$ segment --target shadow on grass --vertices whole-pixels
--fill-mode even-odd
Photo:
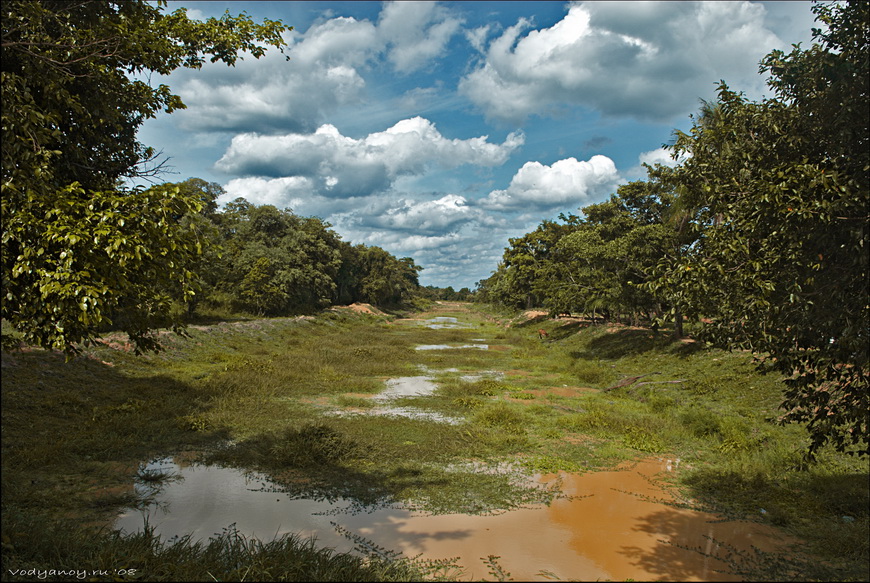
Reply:
[[[761,523],[785,529],[805,541],[798,547],[799,553],[777,553],[763,552],[756,548],[731,553],[728,562],[732,572],[744,576],[745,580],[768,581],[784,580],[803,581],[853,581],[866,580],[870,540],[867,535],[870,512],[870,475],[861,472],[843,475],[828,475],[824,469],[797,472],[789,483],[774,481],[760,473],[748,476],[733,471],[707,468],[695,472],[686,479],[689,496],[710,512],[721,514],[732,520],[740,520],[747,516],[759,517]],[[812,558],[800,553],[811,552]]]
[[[230,323],[250,321],[258,319],[262,319],[255,316],[226,315],[195,314],[187,320],[186,324],[198,326],[215,325],[223,323]]]
[[[204,410],[196,390],[188,385],[164,375],[126,375],[109,363],[84,357],[66,361],[62,354],[40,351],[3,353],[2,398],[3,420],[2,460],[4,484],[27,486],[20,488],[3,489],[3,505],[28,507],[47,514],[92,515],[89,509],[106,506],[95,499],[109,486],[132,482],[131,474],[143,459],[185,449],[197,449],[227,436],[198,422]]]
[[[544,314],[542,315],[538,315],[531,318],[520,323],[512,325],[515,328],[527,328],[534,327],[539,325],[543,322],[547,321],[551,319],[548,315]]]
[[[253,468],[268,475],[291,497],[333,502],[340,499],[350,502],[351,508],[358,512],[366,512],[399,504],[408,488],[416,490],[445,490],[451,486],[450,478],[442,472],[425,471],[417,462],[384,452],[373,457],[385,457],[394,461],[378,469],[359,470],[357,466],[371,460],[374,444],[358,438],[351,432],[333,427],[323,422],[305,423],[301,428],[288,428],[278,432],[263,433],[229,447],[210,453],[207,461],[228,467],[247,469]],[[378,423],[385,424],[388,420],[382,419]]]
[[[586,321],[581,322],[572,322],[557,327],[550,332],[550,337],[554,340],[561,340],[569,337],[581,331],[590,327],[591,323]]]
[[[661,332],[656,333],[645,329],[621,329],[598,335],[590,339],[584,349],[572,352],[571,356],[575,358],[593,358],[616,359],[631,355],[636,355],[656,350],[665,351],[678,356],[688,356],[702,350],[704,346],[700,343],[693,341],[677,340],[671,335]]]

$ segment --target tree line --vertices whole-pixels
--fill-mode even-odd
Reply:
[[[511,240],[494,275],[478,283],[477,300],[517,307],[544,306],[553,314],[573,311],[651,321],[672,320],[678,330],[683,317],[704,320],[699,338],[724,349],[746,349],[759,356],[759,365],[786,377],[782,421],[806,423],[811,437],[810,454],[830,442],[839,450],[868,454],[868,368],[870,308],[868,284],[870,205],[870,139],[869,134],[870,6],[867,2],[815,3],[811,9],[825,28],[813,29],[814,44],[808,50],[794,44],[792,52],[772,51],[759,65],[774,96],[753,102],[720,82],[716,101],[703,103],[688,133],[677,131],[670,148],[677,166],[647,166],[647,179],[622,185],[608,201],[582,208],[582,216],[560,215],[560,221],[543,221],[533,232]]]
[[[177,189],[182,196],[201,199],[202,209],[182,219],[189,230],[195,230],[205,243],[202,253],[191,267],[197,278],[199,292],[185,301],[176,294],[176,302],[190,314],[200,307],[227,312],[245,312],[262,316],[283,316],[316,311],[332,305],[364,302],[386,307],[406,304],[418,296],[418,273],[423,269],[410,258],[397,258],[380,247],[346,242],[319,217],[299,217],[290,209],[281,210],[272,205],[257,206],[240,197],[230,202],[219,212],[214,201],[225,192],[220,185],[192,177],[182,183],[160,186]]]

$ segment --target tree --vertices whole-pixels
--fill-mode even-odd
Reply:
[[[290,209],[280,210],[272,205],[253,206],[242,198],[226,205],[225,212],[214,215],[221,225],[225,250],[221,270],[212,269],[221,278],[211,283],[211,297],[230,297],[239,308],[263,315],[283,315],[317,310],[329,305],[337,294],[337,284],[342,258],[340,237],[327,224],[315,217],[305,218],[295,215]]]
[[[544,296],[550,292],[552,284],[551,274],[546,271],[555,246],[562,237],[576,228],[577,217],[572,216],[565,219],[565,224],[545,219],[535,230],[520,237],[509,239],[509,247],[505,249],[502,262],[493,277],[488,280],[486,295],[492,301],[506,306],[528,309],[534,306],[540,306]]]
[[[820,41],[807,51],[796,46],[789,55],[774,50],[761,64],[761,71],[771,73],[769,84],[777,97],[753,103],[721,83],[716,107],[706,107],[688,135],[677,132],[675,153],[691,155],[672,175],[682,208],[691,209],[699,237],[679,260],[665,267],[663,281],[689,298],[686,308],[714,319],[705,330],[704,339],[721,346],[750,349],[764,358],[764,364],[786,375],[783,422],[806,422],[810,437],[809,457],[830,441],[838,450],[865,455],[868,451],[868,328],[870,313],[867,288],[870,245],[868,230],[870,143],[868,136],[868,51],[870,3],[852,2],[813,5],[818,20],[828,25],[828,30],[814,29],[814,39]]]
[[[196,234],[180,227],[184,216],[202,211],[204,202],[195,194],[174,187],[126,188],[122,179],[155,176],[163,169],[154,150],[135,139],[140,125],[161,110],[169,113],[185,106],[164,84],[154,88],[136,78],[152,73],[166,75],[179,67],[200,68],[206,57],[232,66],[243,51],[259,59],[268,46],[284,47],[281,35],[288,27],[274,20],[255,25],[245,14],[200,22],[188,19],[183,9],[165,15],[166,2],[83,0],[79,2],[26,0],[9,0],[2,3],[2,274],[3,278],[2,317],[23,334],[26,342],[74,353],[80,344],[91,342],[113,312],[138,349],[157,346],[149,334],[157,316],[167,308],[164,290],[175,285],[187,297],[196,292],[195,278],[188,267],[202,245]]]
[[[648,168],[652,178],[648,181],[636,181],[621,185],[609,200],[582,208],[584,218],[573,220],[574,230],[564,235],[553,248],[544,270],[546,286],[540,293],[551,313],[569,312],[578,309],[594,314],[630,314],[635,321],[653,310],[659,311],[661,302],[645,285],[653,276],[653,271],[662,257],[676,246],[676,232],[666,223],[673,196],[666,186],[654,176],[663,169]]]
[[[380,247],[373,246],[365,249],[361,257],[363,274],[360,283],[360,297],[362,301],[382,306],[398,305],[416,296],[419,287],[418,274],[422,269],[414,263],[413,259],[407,257],[398,259]]]

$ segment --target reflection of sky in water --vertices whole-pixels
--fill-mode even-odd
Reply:
[[[308,499],[292,499],[262,475],[216,466],[193,465],[182,468],[166,459],[148,465],[171,473],[177,477],[153,494],[154,503],[141,510],[130,509],[121,514],[114,525],[115,529],[132,532],[142,529],[145,519],[163,539],[192,533],[194,539],[206,539],[217,535],[233,523],[240,534],[265,540],[288,533],[298,533],[305,537],[315,535],[324,544],[350,551],[352,544],[336,533],[330,523],[335,517],[323,514],[350,503],[344,499],[333,503]]]
[[[386,389],[372,398],[379,401],[389,400],[406,397],[423,396],[430,396],[437,388],[437,384],[432,381],[430,376],[412,376],[410,377],[401,377],[390,379],[386,381]]]
[[[361,414],[377,416],[395,416],[413,419],[422,420],[445,423],[456,425],[462,423],[465,419],[444,415],[437,412],[429,411],[414,407],[407,406],[403,407],[375,407],[364,411],[356,412],[356,414]]]
[[[428,328],[435,329],[471,328],[471,324],[465,323],[460,323],[456,317],[436,317],[425,321],[425,324]]]
[[[181,467],[167,459],[148,466],[177,476],[154,494],[155,503],[141,511],[131,509],[121,514],[113,527],[126,532],[140,531],[146,519],[162,539],[191,534],[194,540],[211,538],[233,525],[242,536],[269,540],[291,532],[304,538],[316,537],[316,545],[349,553],[355,544],[338,532],[336,526],[411,558],[422,553],[424,559],[459,557],[459,563],[467,568],[463,580],[484,580],[490,571],[481,558],[490,555],[500,555],[499,564],[519,581],[576,580],[625,580],[738,581],[742,578],[719,571],[727,569],[722,562],[687,549],[697,547],[725,556],[718,544],[726,543],[745,550],[754,544],[763,550],[773,550],[778,539],[770,528],[749,522],[725,521],[714,515],[665,505],[655,501],[672,499],[652,478],[659,472],[678,471],[676,464],[667,459],[647,460],[622,470],[561,475],[561,490],[571,497],[555,499],[550,505],[533,506],[493,515],[428,515],[399,506],[367,508],[362,512],[348,499],[329,501],[293,498],[259,474],[218,467],[195,465]],[[541,484],[553,482],[555,475],[541,476]]]
[[[486,344],[471,344],[459,345],[437,344],[431,345],[419,345],[415,347],[415,350],[435,350],[458,349],[471,348],[483,350],[488,350],[489,346]]]
[[[372,400],[382,404],[376,407],[350,411],[335,411],[330,414],[337,415],[361,415],[384,416],[396,416],[429,421],[453,424],[460,424],[464,419],[449,416],[411,406],[389,406],[389,402],[397,399],[429,396],[437,389],[437,385],[430,376],[413,376],[409,377],[400,377],[387,380],[385,390],[373,396]]]

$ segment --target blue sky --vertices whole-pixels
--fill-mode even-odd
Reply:
[[[169,12],[184,7],[193,19],[245,12],[256,20],[279,19],[295,28],[287,34],[289,62],[276,50],[258,60],[249,56],[232,67],[216,64],[151,78],[152,84],[167,83],[188,108],[145,122],[139,140],[164,152],[174,173],[163,178],[174,182],[196,177],[221,184],[228,193],[219,204],[238,197],[326,220],[348,242],[379,246],[399,257],[412,257],[422,268],[420,284],[472,288],[496,269],[509,239],[531,231],[542,221],[609,198],[619,184],[646,177],[640,163],[671,162],[662,148],[675,129],[688,130],[701,99],[713,99],[718,80],[756,100],[769,94],[757,63],[773,49],[789,50],[794,42],[808,48],[814,23],[810,2],[400,2],[169,2]]]

